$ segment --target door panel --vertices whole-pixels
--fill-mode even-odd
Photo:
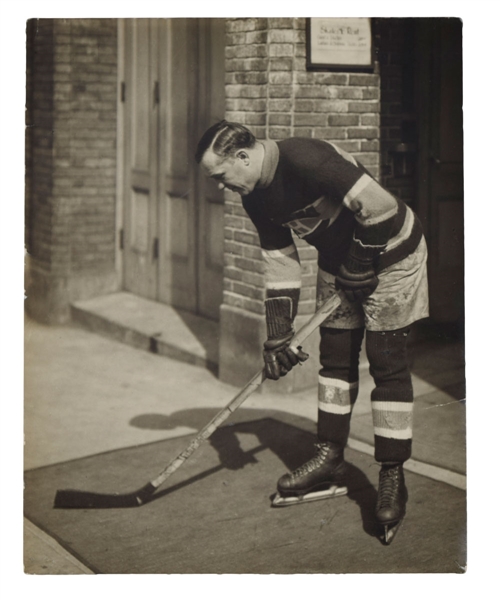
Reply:
[[[196,96],[195,80],[197,72],[196,57],[197,39],[193,33],[197,20],[176,19],[161,21],[162,32],[160,44],[160,65],[171,65],[166,69],[160,67],[160,87],[162,99],[160,110],[160,129],[162,133],[160,140],[160,207],[159,224],[161,241],[159,263],[159,300],[166,303],[195,312],[197,307],[196,254],[196,231],[197,227],[195,206],[196,198],[192,152],[193,136],[192,116],[189,109]]]
[[[125,29],[126,61],[125,82],[129,96],[125,108],[125,126],[124,179],[124,286],[126,290],[148,298],[155,299],[157,291],[157,266],[153,251],[154,241],[156,236],[157,184],[156,162],[153,158],[157,152],[157,112],[153,106],[153,96],[156,66],[155,51],[155,26],[148,19],[126,20]]]
[[[131,193],[130,212],[130,220],[131,224],[130,231],[130,243],[131,249],[141,256],[146,256],[150,247],[149,223],[150,205],[150,197],[148,193],[133,189]]]
[[[147,19],[131,22],[132,50],[131,81],[128,87],[130,95],[129,105],[133,115],[131,120],[132,132],[132,158],[131,163],[134,170],[141,170],[147,173],[150,166],[150,146],[151,142],[150,135],[150,106],[151,64],[150,24]]]
[[[192,132],[190,128],[191,121],[189,113],[189,106],[195,99],[195,84],[193,72],[196,68],[195,58],[196,46],[196,36],[192,34],[196,23],[189,24],[188,19],[177,19],[168,21],[164,37],[167,44],[168,61],[172,68],[165,71],[166,94],[166,101],[163,106],[164,110],[163,117],[167,123],[168,134],[164,141],[167,145],[166,177],[179,178],[186,184],[189,176],[191,157],[189,153]]]

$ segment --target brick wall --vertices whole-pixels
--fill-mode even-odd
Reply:
[[[377,74],[306,72],[306,21],[302,18],[251,18],[247,19],[226,19],[226,120],[242,122],[259,138],[281,139],[293,136],[311,137],[332,141],[351,153],[365,165],[375,177],[379,176],[380,105],[379,100],[380,82]],[[253,323],[249,315],[263,315],[264,284],[258,239],[252,224],[243,211],[239,196],[227,193],[225,204],[225,265],[223,314],[238,311],[247,312],[241,319]],[[315,308],[316,268],[316,250],[296,238],[302,265],[302,289],[298,318],[314,313]],[[230,372],[234,367],[228,354],[229,367],[225,369],[221,358],[221,377],[235,382],[235,378]],[[236,319],[231,317],[230,326],[238,332]],[[240,337],[248,337],[249,332],[239,331]]]
[[[30,21],[28,28],[27,85],[26,142],[26,182],[27,251],[42,265],[49,269],[51,260],[50,251],[50,224],[52,220],[52,205],[50,201],[52,189],[53,149],[53,101],[54,79],[53,49],[54,41],[53,22],[49,20],[35,21]]]
[[[116,121],[117,113],[117,20],[95,19],[42,19],[31,22],[28,31],[29,38],[28,125],[29,130],[27,156],[30,183],[27,187],[27,248],[30,260],[27,309],[36,317],[45,321],[65,321],[69,314],[69,303],[73,300],[116,288],[115,257]]]
[[[372,74],[306,72],[305,18],[227,19],[226,54],[226,119],[242,122],[251,129],[257,137],[277,140],[292,136],[311,137],[333,141],[356,157],[377,177],[379,173],[379,76]],[[263,285],[257,239],[252,225],[243,210],[238,196],[228,194],[226,205],[226,286],[225,303],[258,313],[262,312]],[[303,266],[303,291],[301,297],[300,314],[309,314],[314,311],[315,275],[316,252],[297,239]]]

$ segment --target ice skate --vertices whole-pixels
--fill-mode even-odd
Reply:
[[[405,485],[403,467],[401,463],[386,463],[382,465],[379,477],[379,487],[376,508],[376,517],[383,530],[380,537],[382,542],[387,545],[391,543],[400,527],[406,512],[406,504],[408,497],[407,489]]]
[[[281,477],[277,486],[278,490],[272,501],[272,507],[281,507],[306,502],[319,500],[347,494],[348,488],[344,485],[347,467],[343,455],[343,450],[333,443],[325,442],[316,443],[317,452],[315,456],[296,470]]]

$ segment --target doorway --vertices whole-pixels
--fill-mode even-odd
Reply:
[[[122,168],[123,222],[121,235],[123,288],[131,293],[217,320],[222,299],[223,255],[223,195],[214,184],[204,179],[194,160],[196,144],[202,134],[212,123],[224,117],[224,52],[225,36],[223,19],[125,19],[122,24],[122,79],[120,92],[122,104]]]
[[[423,224],[429,248],[428,268],[431,318],[437,323],[462,323],[464,316],[464,245],[463,138],[462,89],[462,22],[456,18],[416,19],[416,90],[419,137],[417,200],[418,212]]]

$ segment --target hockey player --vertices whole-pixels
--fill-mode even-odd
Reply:
[[[375,443],[375,459],[381,464],[376,515],[384,530],[383,539],[389,544],[405,513],[407,496],[402,464],[411,456],[413,393],[407,355],[407,342],[411,323],[428,316],[428,300],[426,262],[427,252],[420,222],[410,208],[382,188],[359,162],[333,143],[309,138],[291,138],[277,142],[268,140],[259,141],[241,124],[222,121],[209,128],[199,141],[196,158],[208,176],[219,182],[219,188],[239,193],[244,207],[258,232],[265,266],[265,311],[268,335],[263,352],[267,378],[277,380],[308,356],[301,351],[296,354],[289,346],[294,330],[301,284],[301,268],[292,232],[318,250],[317,303],[322,304],[331,294],[338,294],[342,303],[320,327],[320,360],[316,456],[297,469],[278,480],[278,496],[286,500],[307,499],[310,494],[330,486],[332,490],[345,483],[344,449],[348,440],[351,413],[358,393],[358,370],[361,345],[366,330],[366,351],[375,385],[371,395]]]

